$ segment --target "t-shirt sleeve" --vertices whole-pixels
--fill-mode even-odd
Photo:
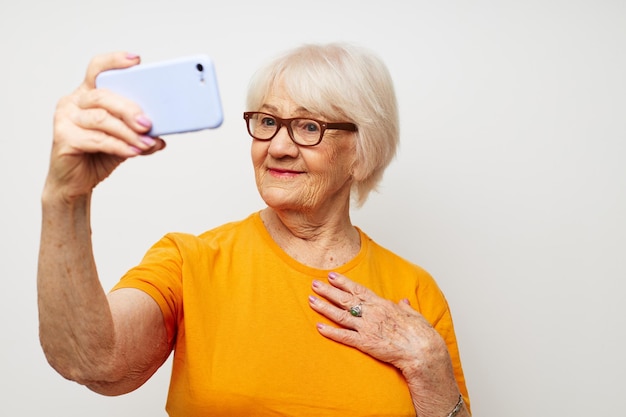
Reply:
[[[143,291],[152,297],[159,306],[162,312],[167,330],[168,342],[172,342],[175,338],[179,314],[182,314],[182,279],[183,257],[177,241],[173,235],[166,235],[148,250],[139,265],[129,270],[113,288],[112,291],[123,288],[135,288]]]

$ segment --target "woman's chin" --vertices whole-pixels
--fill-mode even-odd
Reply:
[[[293,192],[289,192],[283,189],[281,190],[266,190],[265,192],[261,192],[261,196],[267,206],[275,210],[294,210],[298,211],[305,210],[311,204],[307,204],[302,197],[295,196]]]

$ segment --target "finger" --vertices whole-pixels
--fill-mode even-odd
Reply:
[[[364,286],[355,282],[340,274],[332,272],[328,275],[329,286],[319,281],[314,282],[313,288],[318,294],[340,306],[347,309],[359,303],[371,301],[378,297],[374,293]]]
[[[102,153],[115,155],[127,158],[143,154],[146,154],[147,151],[131,144],[121,141],[116,137],[109,135],[102,131],[98,130],[86,130],[86,138],[83,142],[82,150],[87,153]]]
[[[54,122],[54,135],[56,143],[65,143],[69,145],[75,150],[80,150],[91,153],[98,152],[110,153],[111,141],[116,140],[121,143],[114,146],[116,155],[121,156],[127,156],[144,152],[155,146],[155,140],[132,131],[126,124],[111,115],[105,109],[98,109],[80,110],[74,103],[75,99],[62,99],[55,113]],[[120,155],[120,149],[126,150]],[[106,148],[99,147],[104,143]]]
[[[146,150],[141,152],[141,155],[150,155],[156,152],[163,150],[166,146],[166,142],[162,139],[158,137],[156,137],[151,139],[155,140],[155,145],[150,148]]]
[[[151,127],[151,122],[148,117],[144,114],[140,106],[133,101],[120,95],[104,89],[93,89],[79,95],[76,102],[77,106],[81,109],[104,109],[111,115],[123,121],[128,127],[136,132],[141,133],[148,132]]]
[[[54,149],[63,154],[97,153],[100,152],[125,158],[137,155],[145,152],[150,149],[141,149],[118,138],[107,133],[101,129],[88,128],[89,124],[76,121],[82,117],[81,115],[85,111],[77,111],[75,106],[70,99],[64,97],[59,104],[54,116]]]
[[[315,293],[328,300],[336,306],[345,310],[363,301],[358,299],[351,293],[342,290],[321,281],[314,280],[312,284],[312,289]]]
[[[352,316],[347,310],[340,308],[317,297],[313,296],[309,296],[309,304],[312,309],[321,315],[340,326],[347,329],[352,329],[354,330],[358,328],[360,318]]]
[[[330,272],[328,276],[329,283],[335,287],[358,296],[369,296],[370,291],[366,287],[351,280],[345,276],[335,272]]]
[[[155,145],[155,140],[147,136],[138,134],[132,130],[124,123],[119,119],[111,115],[103,109],[92,109],[79,112],[78,114],[74,115],[72,121],[79,127],[87,130],[98,131],[127,144],[138,148],[144,151]]]
[[[57,149],[61,153],[74,154],[89,153],[93,154],[100,153],[126,158],[137,156],[143,152],[142,150],[108,134],[100,130],[84,129],[65,119],[60,121],[55,127],[55,142],[62,146]]]
[[[111,53],[96,56],[91,60],[88,66],[83,84],[87,89],[91,89],[95,88],[95,80],[98,74],[106,70],[126,68],[136,65],[140,63],[140,58],[138,55],[126,52],[115,52]]]
[[[154,141],[154,145],[147,149],[141,149],[132,145],[127,144],[117,138],[98,130],[82,130],[81,136],[75,135],[75,137],[80,138],[77,142],[80,143],[80,149],[77,145],[74,148],[86,153],[101,153],[118,156],[125,159],[140,155],[147,156],[162,150],[166,147],[165,141],[160,138],[147,138]]]
[[[150,155],[162,150],[166,148],[166,142],[162,139],[158,137],[144,137],[145,139],[154,142],[148,149],[142,149],[125,143],[117,138],[98,130],[84,130],[81,132],[82,138],[77,141],[82,144],[80,150],[87,153],[98,153],[98,152],[115,155],[120,157],[127,158],[141,155],[145,156]]]
[[[339,328],[329,325],[322,323],[318,323],[317,328],[320,334],[329,339],[342,344],[353,347],[358,348],[361,344],[362,336],[357,332],[343,328]]]

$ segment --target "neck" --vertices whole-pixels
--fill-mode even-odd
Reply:
[[[321,269],[332,269],[344,264],[356,256],[360,249],[360,235],[351,223],[347,206],[344,210],[321,214],[305,213],[297,211],[282,211],[266,208],[261,213],[261,217],[268,231],[277,244],[294,259],[306,265]]]

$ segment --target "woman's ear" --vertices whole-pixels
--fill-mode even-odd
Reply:
[[[357,159],[356,158],[354,162],[352,165],[352,172],[351,172],[353,180],[356,182],[360,182],[364,180],[367,176],[366,170],[363,168],[363,164]]]
[[[351,166],[351,171],[352,177],[355,182],[361,182],[365,180],[370,174],[367,164],[363,157],[363,152],[359,152],[359,150],[355,148],[353,160]]]
[[[351,174],[352,178],[355,182],[359,182],[364,180],[367,176],[367,171],[364,166],[363,155],[362,149],[359,149],[358,140],[358,133],[353,136],[353,147],[352,151],[353,159],[351,165]]]

